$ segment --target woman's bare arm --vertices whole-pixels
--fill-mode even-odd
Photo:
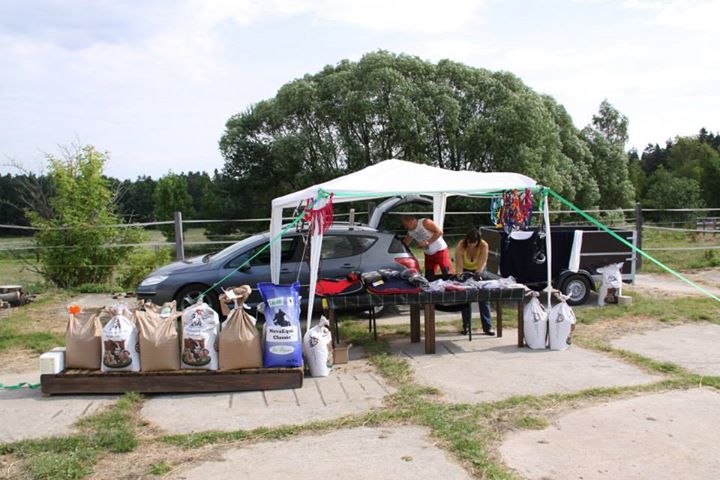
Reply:
[[[479,247],[479,254],[477,268],[476,272],[481,272],[485,270],[489,254],[489,247],[486,241],[481,240]]]

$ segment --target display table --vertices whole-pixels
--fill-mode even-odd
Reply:
[[[212,371],[206,370],[186,370],[151,372],[102,372],[98,370],[86,370],[68,369],[56,374],[41,374],[41,390],[44,395],[63,394],[116,394],[132,391],[139,393],[189,393],[226,392],[258,390],[292,389],[301,388],[303,383],[303,368],[254,368],[250,369]]]
[[[502,337],[503,329],[501,303],[513,303],[517,304],[518,320],[518,347],[524,346],[523,322],[523,311],[526,288],[508,288],[506,289],[470,289],[459,291],[425,292],[409,294],[397,294],[377,295],[366,293],[355,295],[329,296],[326,297],[331,328],[335,330],[335,339],[339,340],[339,332],[336,319],[336,310],[343,309],[350,309],[359,310],[366,309],[370,311],[371,325],[374,325],[374,308],[382,306],[403,305],[408,305],[410,309],[411,342],[415,343],[420,342],[420,307],[424,309],[425,353],[435,353],[435,305],[454,306],[482,301],[492,302],[496,304],[496,329],[498,337]]]

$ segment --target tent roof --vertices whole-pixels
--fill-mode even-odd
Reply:
[[[436,194],[457,195],[484,194],[512,189],[534,188],[538,185],[533,179],[517,173],[491,172],[454,171],[417,163],[394,159],[390,159],[375,164],[353,173],[274,199],[272,203],[273,208],[284,207],[294,207],[301,201],[311,198],[315,198],[320,191],[334,194],[334,202],[368,199],[407,194]]]

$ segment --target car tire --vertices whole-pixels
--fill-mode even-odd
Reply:
[[[190,284],[181,288],[177,293],[175,297],[178,312],[192,305],[197,297],[209,287],[203,284]],[[211,291],[205,295],[205,302],[219,314],[220,314],[219,301],[217,294]]]
[[[564,295],[569,297],[567,303],[572,306],[581,305],[585,303],[589,297],[592,289],[590,281],[585,275],[573,274],[564,279],[560,289]]]

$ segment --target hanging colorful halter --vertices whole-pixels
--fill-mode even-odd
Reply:
[[[498,228],[502,228],[508,234],[515,230],[529,228],[532,218],[532,194],[531,190],[527,189],[521,193],[517,190],[504,191],[501,198],[493,198],[491,204],[491,210],[490,212],[491,220]]]

